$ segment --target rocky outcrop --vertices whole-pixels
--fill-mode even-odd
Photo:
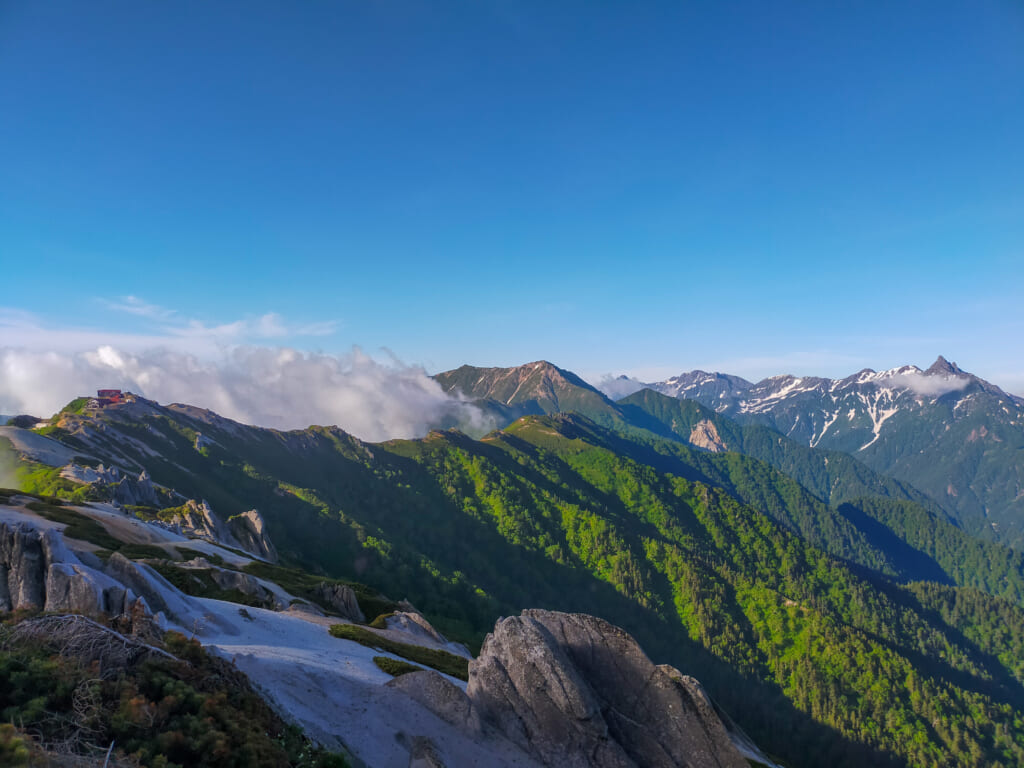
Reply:
[[[214,513],[207,501],[190,499],[185,503],[182,512],[172,518],[171,526],[184,535],[242,550],[258,558],[272,562],[277,562],[278,556],[275,548],[266,531],[264,520],[257,510],[251,510],[231,517],[225,522]]]
[[[231,517],[228,521],[228,530],[241,549],[269,562],[274,563],[278,562],[278,555],[275,548],[266,531],[265,523],[259,512],[254,509]]]
[[[620,768],[685,766],[689,768],[747,768],[747,762],[733,744],[705,694],[663,668],[655,667],[628,633],[596,617],[528,609],[519,616],[501,620],[486,638],[479,658],[471,663],[467,695],[480,717],[544,765],[577,768]]]
[[[133,491],[137,499],[136,504],[159,506],[160,500],[149,474],[144,468],[135,482]]]
[[[705,449],[712,452],[721,452],[728,449],[719,434],[713,422],[707,419],[698,422],[694,425],[688,438],[688,442],[697,447]]]
[[[171,613],[169,607],[163,598],[160,590],[154,588],[148,573],[142,570],[143,566],[116,552],[110,556],[104,569],[106,574],[122,584],[132,592],[144,598],[153,612]]]
[[[781,768],[760,750],[750,737],[723,711],[712,701],[699,681],[690,676],[684,675],[670,665],[659,665],[658,669],[664,672],[683,690],[684,696],[689,696],[697,708],[701,717],[709,723],[718,720],[735,748],[750,761],[768,768]]]
[[[161,502],[160,496],[147,471],[143,470],[137,478],[130,475],[113,466],[107,467],[101,464],[95,468],[72,462],[63,467],[60,474],[64,478],[74,482],[93,486],[97,492],[96,498],[108,498],[121,504],[151,506],[160,506]]]
[[[465,692],[439,673],[428,670],[418,672],[411,672],[395,678],[386,684],[390,688],[402,691],[446,722],[457,727],[464,732],[472,733],[483,732],[484,726],[475,707]]]
[[[46,611],[79,613],[90,615],[102,614],[111,615],[119,615],[124,612],[126,603],[130,603],[135,599],[134,595],[130,595],[123,585],[100,572],[80,564],[63,562],[49,564],[46,579],[46,593],[44,607]]]
[[[231,537],[231,544],[235,544],[223,522],[214,513],[206,500],[189,499],[183,506],[182,512],[172,518],[171,523],[179,527],[181,533],[187,536],[206,540],[215,543],[226,543]]]
[[[341,584],[322,582],[313,590],[316,597],[322,600],[343,618],[359,623],[365,623],[366,618],[360,608],[354,590],[349,586]]]
[[[258,601],[262,606],[271,607],[276,610],[283,610],[288,607],[286,603],[263,585],[259,579],[249,574],[217,567],[207,564],[209,574],[214,583],[222,590],[239,592]]]
[[[377,631],[390,639],[445,651],[467,659],[473,658],[467,647],[460,643],[448,640],[433,627],[428,620],[407,601],[403,600],[397,604],[407,609],[377,617],[371,625]]]
[[[418,639],[425,640],[444,646],[448,642],[419,612],[401,611],[387,616],[384,621],[386,629],[399,631]]]
[[[88,614],[122,615],[137,600],[136,595],[122,583],[98,570],[85,565],[64,546],[60,533],[52,529],[42,530],[23,523],[9,524],[0,522],[0,610],[31,609]]]
[[[42,608],[45,602],[45,580],[47,565],[41,532],[37,529],[21,525],[10,525],[3,523],[0,527],[0,609],[9,610],[25,607]]]

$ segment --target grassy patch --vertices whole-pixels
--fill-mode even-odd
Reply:
[[[59,411],[58,414],[81,414],[84,410],[90,399],[87,397],[79,397],[72,400]]]
[[[325,610],[334,613],[336,609],[316,594],[316,588],[322,583],[338,583],[351,587],[355,593],[360,608],[365,616],[374,616],[395,611],[399,608],[396,603],[370,587],[359,583],[327,578],[296,569],[292,569],[259,561],[255,561],[242,568],[245,572],[274,582],[290,593],[315,604]]]
[[[92,543],[101,549],[97,554],[103,559],[108,558],[111,553],[115,551],[130,559],[142,559],[149,558],[166,559],[170,554],[161,547],[150,545],[123,542],[110,534],[102,524],[75,510],[46,501],[39,500],[26,503],[26,508],[48,520],[66,525],[62,534],[66,537]]]
[[[142,559],[167,559],[169,555],[168,551],[161,547],[153,545],[129,543],[125,543],[118,550],[120,554],[127,558],[135,560]]]
[[[188,511],[187,505],[174,506],[162,508],[158,510],[153,509],[153,517],[161,520],[165,522],[171,522],[177,516],[184,518]]]
[[[387,629],[387,619],[394,616],[394,612],[387,612],[379,615],[370,622],[369,627],[377,629]]]
[[[25,492],[36,495],[69,498],[77,491],[81,490],[80,496],[85,494],[84,487],[60,476],[61,468],[23,460],[19,464],[16,473],[18,485]]]
[[[74,510],[47,502],[34,501],[27,504],[26,508],[48,520],[66,525],[63,533],[67,537],[92,543],[101,548],[119,552],[125,544],[111,535],[100,523]],[[161,552],[161,557],[167,554]]]
[[[468,659],[444,651],[427,648],[421,646],[397,642],[381,636],[361,626],[348,624],[334,624],[329,630],[332,636],[356,642],[368,647],[380,649],[465,681],[468,680]]]
[[[201,569],[183,568],[166,561],[158,563],[151,563],[152,567],[178,589],[186,594],[197,597],[216,599],[248,606],[261,608],[268,607],[265,601],[236,589],[223,590],[213,579],[211,569]]]
[[[191,560],[197,558],[203,558],[213,565],[220,566],[224,564],[223,558],[219,555],[212,553],[208,553],[180,546],[175,547],[184,560]]]
[[[129,505],[123,505],[123,509],[140,519],[147,520],[151,520],[158,517],[159,510],[155,507],[144,505]]]
[[[373,661],[380,669],[393,677],[395,677],[412,672],[423,671],[423,668],[403,661],[384,656],[374,656]]]

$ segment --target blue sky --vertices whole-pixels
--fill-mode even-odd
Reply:
[[[0,2],[0,345],[59,349],[171,345],[203,354],[229,344],[283,345],[344,355],[356,344],[437,371],[462,364],[509,365],[544,358],[592,377],[607,372],[658,378],[701,366],[756,377],[776,373],[842,375],[866,366],[928,365],[937,354],[1024,395],[1024,6],[1015,0],[947,3],[404,3],[18,3]]]

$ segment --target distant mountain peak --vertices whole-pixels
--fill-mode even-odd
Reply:
[[[941,355],[939,355],[935,362],[925,371],[925,375],[968,375],[954,362],[950,362]]]
[[[592,408],[604,409],[612,407],[605,395],[575,374],[543,359],[518,366],[506,368],[484,368],[465,365],[453,370],[437,374],[433,377],[447,393],[458,392],[469,399],[489,401],[506,409],[512,408],[521,414]]]

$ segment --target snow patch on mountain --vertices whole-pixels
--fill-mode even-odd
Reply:
[[[865,399],[866,409],[872,421],[872,425],[873,438],[859,449],[861,451],[867,448],[878,440],[880,436],[882,427],[884,423],[899,411],[898,407],[883,408],[877,400],[870,403]]]
[[[824,425],[819,433],[816,434],[810,441],[810,447],[816,447],[829,428],[836,422],[841,412],[837,410],[830,415],[827,411],[822,411],[822,414],[825,421]]]

